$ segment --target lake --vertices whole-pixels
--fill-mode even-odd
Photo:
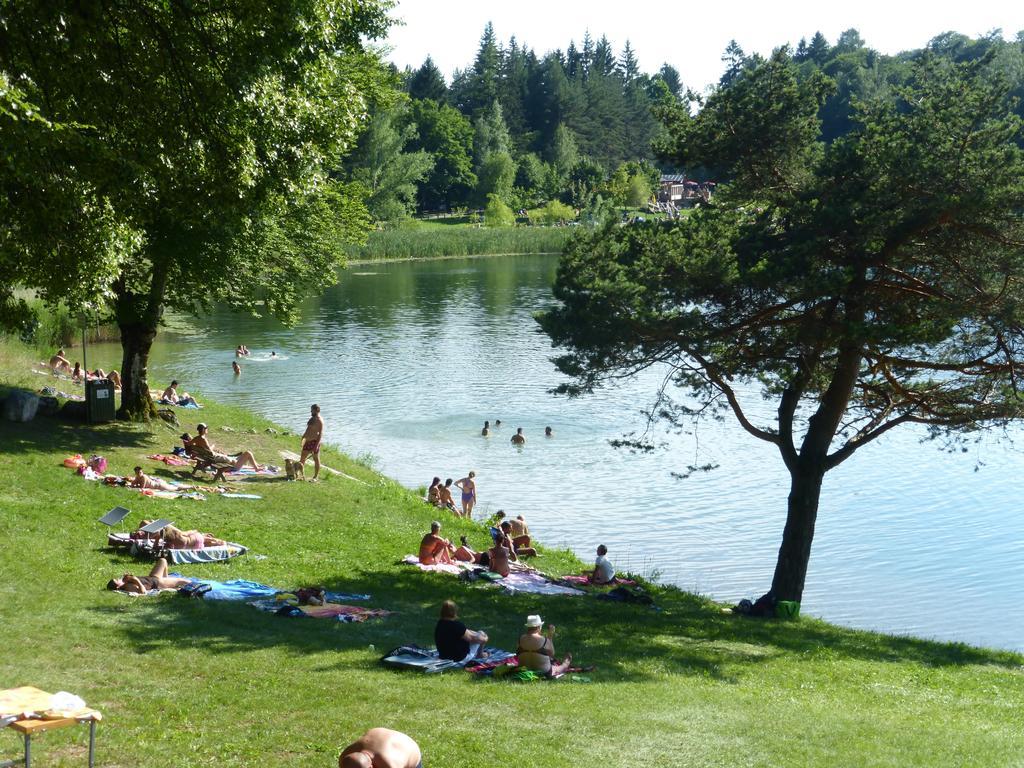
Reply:
[[[575,401],[548,394],[561,380],[549,359],[553,352],[531,315],[548,304],[557,258],[533,256],[353,266],[334,289],[304,305],[300,324],[290,330],[275,322],[217,312],[201,321],[176,320],[155,346],[151,370],[154,387],[175,376],[186,390],[248,407],[301,432],[312,401],[322,405],[327,440],[353,455],[371,457],[376,468],[411,488],[425,487],[434,475],[458,478],[475,469],[479,491],[478,518],[501,508],[525,517],[536,537],[546,545],[570,547],[589,562],[599,542],[608,545],[614,565],[726,601],[758,597],[769,585],[785,516],[788,476],[774,447],[755,441],[731,421],[702,423],[688,434],[670,434],[656,424],[652,436],[666,448],[642,455],[611,447],[609,441],[647,428],[642,409],[650,404],[663,373],[654,371]],[[851,626],[1024,651],[1024,611],[1014,607],[1024,589],[1024,518],[1017,506],[1024,490],[1024,455],[992,438],[951,454],[906,428],[874,442],[826,477],[802,611]],[[255,353],[237,380],[230,371],[234,349],[241,342]],[[528,440],[523,448],[512,447],[510,437],[521,425]],[[678,480],[689,464],[719,467]],[[479,434],[485,419],[503,422],[487,439]],[[754,412],[770,416],[772,404],[758,403]]]

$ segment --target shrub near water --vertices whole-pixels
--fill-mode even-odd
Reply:
[[[471,256],[478,255],[560,253],[572,233],[566,228],[517,226],[513,227],[478,227],[470,225],[439,225],[430,226],[410,226],[373,232],[364,246],[347,248],[347,256],[353,260],[410,259]]]

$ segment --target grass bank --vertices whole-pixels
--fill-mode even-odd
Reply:
[[[626,766],[1011,766],[1024,751],[1024,658],[1015,654],[844,629],[808,618],[796,623],[761,622],[723,614],[719,605],[674,589],[652,587],[660,611],[584,598],[518,596],[397,565],[437,514],[396,484],[327,447],[323,460],[362,482],[329,475],[317,485],[258,478],[240,484],[262,500],[159,501],[87,482],[60,466],[68,453],[102,453],[121,474],[140,462],[153,474],[172,478],[174,472],[143,457],[171,448],[180,429],[117,423],[89,426],[41,417],[26,425],[0,421],[0,688],[26,684],[78,693],[106,715],[98,730],[98,766],[334,766],[341,746],[373,724],[405,730],[419,742],[430,768]],[[117,503],[131,508],[130,522],[157,515],[249,545],[250,555],[225,564],[180,566],[182,573],[220,579],[246,578],[284,587],[318,583],[335,590],[373,594],[369,605],[397,611],[390,617],[361,624],[276,617],[243,605],[189,600],[173,595],[132,599],[102,589],[109,577],[147,566],[103,547],[106,529],[95,520]],[[590,683],[477,681],[462,672],[433,677],[385,670],[376,661],[383,651],[407,641],[430,645],[438,606],[446,597],[457,600],[468,625],[487,629],[496,645],[513,648],[525,615],[535,612],[559,626],[557,649],[596,667]],[[251,448],[262,461],[296,448],[298,438],[239,408],[210,402],[202,412],[183,412],[189,429],[200,415],[219,445]],[[42,736],[34,747],[40,766],[83,765],[84,734],[62,731]],[[44,378],[26,372],[34,357],[14,344],[0,343],[0,385],[40,386]],[[478,549],[486,540],[482,526],[448,517],[442,520],[449,536],[465,533]],[[581,566],[569,552],[546,551],[536,564],[556,574]],[[11,732],[0,732],[0,751],[15,752],[19,743]],[[444,467],[423,467],[425,477]]]
[[[373,261],[460,257],[480,255],[559,253],[572,233],[572,229],[564,227],[532,227],[520,226],[504,228],[479,227],[458,219],[426,221],[412,221],[397,228],[371,232],[365,246],[346,248],[347,257],[354,261]]]

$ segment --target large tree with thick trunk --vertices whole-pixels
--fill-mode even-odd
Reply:
[[[1024,345],[1024,168],[1021,127],[1004,83],[985,59],[961,65],[926,56],[915,64],[908,81],[856,106],[853,130],[828,145],[820,141],[818,111],[832,84],[821,75],[801,80],[785,49],[739,73],[732,83],[712,93],[694,116],[679,106],[668,116],[665,155],[676,164],[718,168],[724,182],[714,200],[677,222],[608,227],[575,240],[562,258],[554,291],[560,303],[541,317],[541,325],[563,351],[556,364],[571,377],[562,389],[575,395],[651,366],[665,366],[668,374],[656,412],[676,419],[729,411],[751,436],[775,445],[791,477],[786,523],[770,590],[776,600],[801,600],[824,476],[858,450],[898,426],[915,423],[947,439],[1019,418],[1024,412],[1019,386]],[[775,401],[775,419],[757,424],[749,406],[750,395]],[[674,383],[684,396],[668,397]]]
[[[332,282],[341,256],[340,240],[359,235],[368,225],[359,190],[334,183],[329,175],[354,143],[371,100],[385,100],[392,79],[364,41],[385,34],[390,0],[224,0],[215,3],[178,0],[89,0],[72,4],[27,0],[0,0],[0,187],[5,193],[6,228],[0,241],[0,264],[7,284],[38,289],[47,299],[90,304],[110,312],[120,328],[123,348],[121,417],[146,419],[152,412],[146,373],[149,351],[165,308],[193,311],[218,300],[241,310],[289,316],[302,295]]]

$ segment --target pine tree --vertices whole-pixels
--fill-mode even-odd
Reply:
[[[431,99],[438,102],[444,102],[448,94],[448,88],[441,72],[428,54],[421,67],[413,72],[408,80],[407,91],[413,99]]]

